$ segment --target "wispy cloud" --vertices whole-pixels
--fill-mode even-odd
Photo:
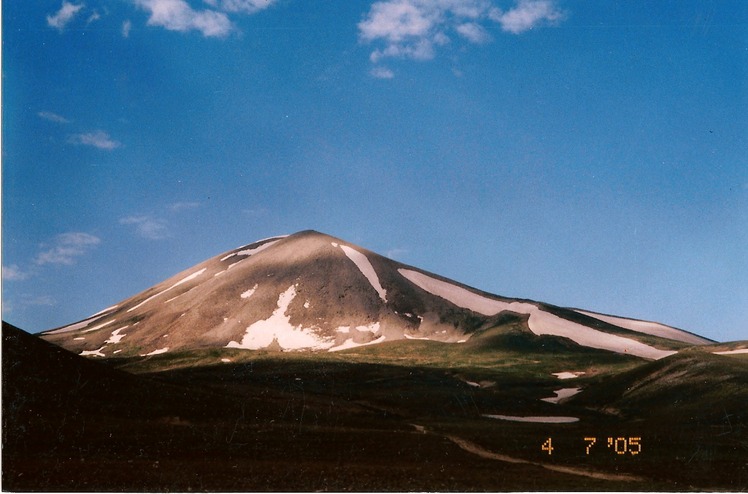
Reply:
[[[43,250],[37,256],[34,262],[38,265],[55,264],[69,265],[74,264],[75,260],[89,252],[93,248],[100,243],[100,239],[93,235],[82,232],[68,232],[57,236],[51,246],[43,247]]]
[[[109,134],[101,130],[98,130],[90,133],[77,134],[70,136],[69,141],[74,144],[94,147],[103,150],[112,150],[121,146],[121,143],[112,139]]]
[[[501,25],[502,30],[514,34],[520,34],[541,25],[547,24],[551,25],[559,22],[565,17],[564,13],[556,6],[552,0],[519,0],[516,7],[506,12],[502,12],[498,10],[492,11],[490,17]]]
[[[278,0],[205,0],[206,3],[214,7],[227,12],[237,12],[253,14],[272,6]]]
[[[468,22],[457,25],[455,29],[458,33],[469,41],[475,44],[482,44],[490,41],[491,37],[484,27],[477,23],[473,22]]]
[[[64,124],[70,123],[70,120],[58,114],[52,112],[46,111],[41,111],[36,114],[43,119],[52,122]]]
[[[122,27],[122,35],[124,38],[128,38],[130,34],[130,32],[132,28],[132,22],[128,19],[123,22]]]
[[[151,240],[160,240],[169,237],[169,230],[166,222],[161,219],[146,215],[140,216],[131,216],[120,219],[120,224],[133,226],[137,234],[142,237]]]
[[[380,45],[370,53],[370,60],[375,64],[386,58],[395,58],[419,60],[428,60],[434,58],[438,49],[451,43],[455,36],[472,44],[485,44],[493,39],[485,26],[498,23],[503,31],[514,34],[519,34],[540,25],[556,23],[563,19],[563,14],[555,5],[554,0],[521,0],[511,9],[505,12],[488,0],[383,0],[374,3],[364,18],[358,25],[359,37],[362,42]],[[373,77],[378,77],[379,72],[371,71]]]
[[[242,213],[250,217],[259,217],[266,216],[269,212],[270,211],[266,208],[262,207],[258,207],[256,208],[244,209],[243,208]]]
[[[8,281],[22,281],[27,279],[30,277],[30,273],[21,269],[18,265],[14,264],[7,266],[2,266],[2,279]]]
[[[404,255],[408,253],[408,250],[403,248],[392,248],[387,251],[385,255],[389,258],[392,259],[397,259]]]
[[[176,213],[184,211],[189,210],[195,209],[200,207],[201,203],[197,202],[175,202],[168,206],[169,210]]]
[[[47,23],[49,26],[57,29],[62,32],[66,25],[84,8],[84,4],[75,4],[65,1],[63,1],[61,8],[54,14],[46,17]]]
[[[183,32],[197,30],[207,37],[225,37],[235,28],[225,13],[212,10],[195,10],[183,0],[135,0],[136,5],[150,13],[148,25],[163,27],[168,30]]]
[[[373,77],[380,79],[390,79],[394,78],[394,72],[390,69],[386,67],[381,66],[377,66],[372,68],[370,72]]]
[[[87,25],[99,20],[103,17],[101,15],[98,11],[94,11],[88,18],[87,21]]]

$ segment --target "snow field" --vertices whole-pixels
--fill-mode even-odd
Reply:
[[[241,342],[231,341],[225,347],[234,348],[256,350],[268,347],[275,339],[283,350],[293,350],[308,349],[323,350],[328,349],[334,345],[334,340],[330,338],[323,338],[319,336],[310,328],[304,328],[300,326],[293,326],[290,322],[290,317],[286,313],[292,301],[296,295],[296,286],[292,285],[279,296],[276,309],[268,319],[258,321],[247,327]]]
[[[606,333],[569,321],[550,313],[544,311],[535,305],[524,302],[505,302],[488,298],[448,282],[438,280],[419,272],[402,268],[397,271],[417,286],[456,305],[487,316],[495,315],[503,311],[509,311],[530,315],[528,323],[530,330],[537,335],[547,335],[567,337],[579,345],[622,353],[626,353],[645,358],[659,359],[677,352],[660,350],[632,339]]]

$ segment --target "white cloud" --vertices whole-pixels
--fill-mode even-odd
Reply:
[[[101,19],[101,15],[96,11],[94,11],[89,17],[87,21],[87,24],[97,21]]]
[[[127,225],[133,225],[137,234],[142,237],[151,240],[160,240],[168,237],[169,233],[168,226],[164,220],[145,215],[143,216],[131,216],[120,219],[120,224]]]
[[[69,142],[74,144],[90,146],[104,150],[112,150],[121,146],[121,143],[114,140],[105,132],[101,130],[89,133],[77,134],[70,137]]]
[[[394,78],[394,73],[391,69],[381,66],[373,67],[370,72],[373,77],[381,79],[390,79]]]
[[[131,30],[132,28],[132,24],[130,20],[128,19],[123,22],[122,27],[122,35],[124,38],[128,38]]]
[[[2,279],[8,281],[22,281],[27,279],[31,276],[28,272],[24,271],[15,264],[7,266],[2,266]]]
[[[234,28],[226,13],[207,10],[196,11],[187,3],[183,0],[134,0],[137,5],[150,13],[148,25],[164,27],[168,30],[183,32],[194,30],[200,31],[205,37],[222,37],[228,35]]]
[[[502,12],[497,9],[491,12],[491,19],[499,23],[504,31],[514,34],[519,34],[524,32],[544,23],[553,24],[558,22],[564,18],[563,12],[557,8],[552,0],[519,0],[516,7],[506,12]]]
[[[373,4],[358,26],[361,42],[381,45],[371,52],[370,59],[375,64],[386,58],[398,58],[420,60],[428,60],[434,58],[438,47],[451,43],[453,32],[471,44],[483,44],[492,40],[485,24],[498,23],[503,31],[518,34],[539,25],[556,23],[563,18],[563,13],[555,7],[554,0],[519,0],[515,7],[505,12],[494,6],[490,0],[381,0]],[[376,77],[376,71],[371,74]]]
[[[46,16],[47,23],[49,26],[57,29],[62,32],[66,25],[84,8],[84,4],[75,4],[65,1],[63,1],[61,8],[53,15]]]
[[[492,39],[489,33],[480,25],[474,22],[468,22],[459,25],[456,27],[456,31],[471,42],[477,44],[481,44],[486,43]]]
[[[213,7],[220,9],[227,12],[239,12],[253,14],[269,7],[274,4],[277,0],[205,0],[205,2]]]
[[[100,239],[93,235],[82,232],[69,232],[57,236],[52,246],[48,247],[37,255],[35,261],[36,265],[57,264],[70,265],[74,263],[76,258],[84,255],[94,247],[100,243]]]
[[[65,124],[70,123],[70,120],[62,116],[52,112],[46,111],[41,111],[36,114],[41,118],[52,122]]]

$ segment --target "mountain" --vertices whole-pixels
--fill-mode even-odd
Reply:
[[[42,333],[43,338],[83,356],[104,358],[146,356],[202,349],[228,348],[254,350],[333,352],[399,340],[428,340],[461,345],[493,326],[505,313],[522,315],[524,334],[562,339],[575,345],[656,360],[672,354],[683,347],[713,343],[707,339],[663,324],[558,307],[540,302],[496,296],[387,258],[353,244],[312,230],[260,240],[213,257],[82,321]]]
[[[3,487],[16,491],[352,491],[621,491],[746,490],[748,486],[748,342],[715,342],[663,324],[494,295],[381,256],[359,246],[317,232],[307,231],[288,236],[265,239],[220,254],[82,321],[33,336],[3,324]]]

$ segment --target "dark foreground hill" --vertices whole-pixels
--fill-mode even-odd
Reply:
[[[682,389],[692,421],[666,420],[668,411],[678,408],[669,394],[664,409],[653,415],[636,405],[622,413],[620,391],[633,379],[655,382],[664,369],[677,369],[680,354],[649,363],[635,357],[570,346],[555,338],[527,335],[524,316],[505,315],[494,327],[475,334],[468,346],[421,340],[401,340],[334,353],[284,353],[227,349],[219,352],[237,360],[217,363],[214,348],[150,356],[90,361],[3,324],[3,489],[14,491],[200,491],[395,491],[524,491],[529,490],[616,491],[746,490],[748,481],[745,415],[738,414],[733,404],[746,401],[746,391],[730,386],[734,398],[723,416],[699,412],[699,396]],[[709,368],[694,375],[717,388],[728,376],[733,384],[747,377],[743,360],[703,352],[692,357],[691,368],[705,357]],[[542,400],[561,388],[581,388],[578,395],[554,403]],[[642,396],[642,407],[657,408],[656,386]],[[545,418],[542,422],[513,421],[518,418]],[[549,419],[574,418],[572,422]]]

